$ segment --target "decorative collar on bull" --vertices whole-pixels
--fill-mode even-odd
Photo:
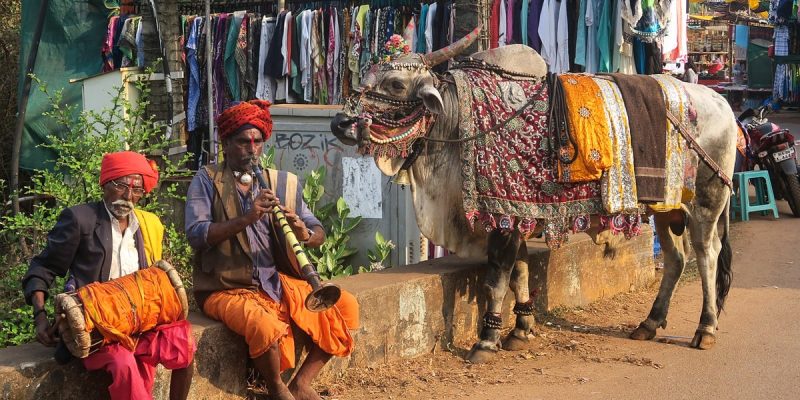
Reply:
[[[409,47],[398,34],[385,43],[383,54],[364,77],[357,92],[346,100],[343,116],[332,121],[332,131],[347,132],[339,138],[347,145],[358,145],[360,153],[389,158],[407,158],[403,170],[407,170],[415,158],[414,145],[428,133],[444,106],[439,90],[441,79],[432,71],[433,67],[451,59],[465,50],[476,40],[481,29],[480,25],[469,34],[449,46],[425,55],[410,53]]]

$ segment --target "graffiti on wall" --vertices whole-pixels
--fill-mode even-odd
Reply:
[[[329,168],[337,167],[337,163],[345,149],[339,139],[328,133],[304,132],[277,132],[274,136],[276,152],[276,162],[285,168],[301,173],[324,165]]]

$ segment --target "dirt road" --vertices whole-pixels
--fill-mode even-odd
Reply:
[[[586,308],[565,310],[538,317],[538,334],[527,351],[501,352],[489,365],[470,365],[461,360],[471,343],[454,343],[448,351],[436,349],[428,356],[369,369],[353,369],[337,384],[324,388],[328,399],[471,399],[479,400],[532,399],[800,399],[800,345],[796,334],[800,329],[800,219],[791,218],[786,202],[779,202],[780,220],[751,213],[751,222],[733,224],[734,278],[726,309],[721,318],[716,347],[706,352],[687,347],[698,322],[701,303],[700,281],[690,270],[675,293],[666,330],[660,330],[656,341],[638,342],[627,339],[627,333],[646,316],[657,288],[621,295]]]

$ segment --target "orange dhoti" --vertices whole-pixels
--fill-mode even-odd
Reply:
[[[204,303],[203,310],[209,317],[220,321],[236,333],[243,336],[249,348],[250,358],[257,358],[264,354],[274,342],[279,342],[281,354],[281,371],[295,367],[295,354],[294,339],[289,324],[291,320],[296,326],[308,334],[314,343],[327,353],[340,357],[350,355],[354,346],[354,341],[348,330],[359,328],[359,306],[354,296],[343,290],[340,300],[332,308],[320,313],[310,312],[304,305],[305,298],[312,290],[311,286],[305,282],[279,273],[283,294],[280,304],[260,290],[234,289],[212,293]]]

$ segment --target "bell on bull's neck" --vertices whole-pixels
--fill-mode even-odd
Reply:
[[[397,184],[395,185],[407,186],[411,184],[409,175],[407,169],[400,169],[397,174],[393,177],[392,183]]]

